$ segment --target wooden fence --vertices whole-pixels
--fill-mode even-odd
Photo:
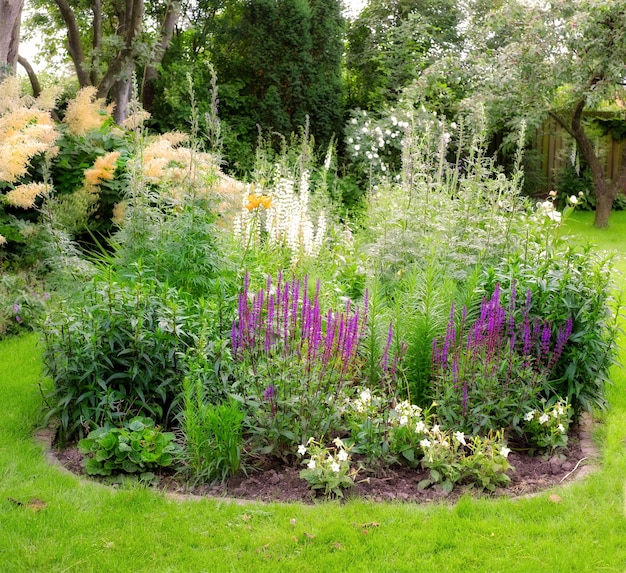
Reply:
[[[545,122],[541,128],[537,130],[535,138],[535,149],[540,157],[536,167],[544,188],[540,190],[546,192],[555,187],[556,181],[559,171],[566,167],[572,160],[573,154],[578,152],[570,135],[552,119]],[[592,140],[606,173],[614,180],[616,179],[622,164],[622,149],[626,142],[613,140],[612,136],[608,135],[604,137],[597,137]]]

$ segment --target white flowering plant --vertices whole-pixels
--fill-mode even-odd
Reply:
[[[568,442],[568,432],[571,421],[572,413],[571,406],[567,399],[561,399],[549,407],[545,405],[543,408],[530,410],[523,416],[523,426],[524,436],[529,443],[540,450],[547,451],[554,451],[555,449],[565,447]]]
[[[506,485],[510,480],[506,472],[512,468],[508,461],[510,449],[503,443],[503,432],[490,433],[486,436],[467,436],[460,431],[443,430],[436,423],[420,442],[423,453],[421,464],[423,468],[430,470],[430,477],[418,483],[418,488],[423,489],[434,484],[440,484],[443,490],[449,493],[457,483],[467,483],[471,486],[490,491],[494,491],[496,487]]]
[[[401,457],[402,461],[413,467],[417,467],[420,463],[420,459],[422,455],[422,447],[420,443],[427,438],[430,430],[429,421],[429,414],[417,406],[406,400],[397,404],[391,412],[389,419],[390,433],[390,450]]]
[[[353,452],[365,456],[368,465],[387,458],[389,454],[389,442],[388,413],[389,409],[386,400],[372,392],[369,388],[357,388],[354,397],[346,397],[343,406],[343,416],[350,431]]]
[[[332,446],[327,446],[311,437],[306,444],[299,445],[297,452],[302,459],[302,464],[306,466],[300,473],[300,477],[308,482],[310,488],[314,490],[322,490],[325,498],[343,498],[343,490],[354,486],[354,478],[358,470],[351,468],[351,448],[338,438],[333,439]]]

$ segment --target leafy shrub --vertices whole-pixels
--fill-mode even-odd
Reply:
[[[605,391],[606,384],[610,383],[609,370],[616,360],[618,327],[617,320],[621,304],[612,297],[611,256],[594,252],[590,246],[583,248],[563,242],[558,242],[553,248],[517,254],[506,258],[485,272],[482,289],[486,292],[492,292],[496,284],[500,284],[504,305],[510,304],[509,295],[513,282],[518,292],[530,291],[529,320],[549,321],[554,325],[562,324],[567,318],[572,318],[572,330],[568,343],[552,371],[549,381],[550,396],[567,398],[576,415],[582,410],[606,406]],[[520,320],[520,313],[527,311],[522,307],[517,307],[515,319]]]
[[[452,308],[445,340],[433,340],[434,382],[438,416],[446,427],[455,428],[475,435],[502,429],[518,429],[524,410],[535,407],[541,395],[548,392],[548,381],[566,347],[572,328],[572,319],[568,318],[561,324],[531,318],[531,292],[528,290],[520,321],[515,318],[516,299],[515,284],[511,296],[508,310],[501,305],[500,288],[498,283],[491,298],[483,300],[478,317],[472,324],[468,323],[467,312],[464,308],[458,333]]]
[[[48,418],[59,417],[59,440],[63,442],[77,435],[82,436],[90,429],[107,424],[116,425],[137,415],[148,415],[158,423],[168,426],[175,413],[186,371],[184,357],[187,349],[195,345],[194,334],[202,332],[207,319],[202,305],[188,302],[180,297],[174,289],[164,287],[139,275],[132,287],[121,283],[110,273],[86,284],[80,298],[55,307],[45,321],[43,359],[46,371],[52,377],[53,389],[46,398],[49,407]]]
[[[144,473],[154,468],[170,466],[181,449],[174,442],[175,437],[173,433],[165,433],[154,427],[154,423],[151,419],[143,417],[136,417],[126,422],[121,428],[100,427],[94,430],[84,439],[79,442],[78,447],[81,452],[89,456],[85,468],[88,474],[108,476],[116,472],[135,473],[140,472]]]

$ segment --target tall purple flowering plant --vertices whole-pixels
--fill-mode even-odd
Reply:
[[[246,273],[242,292],[239,296],[237,319],[233,322],[231,335],[233,356],[238,369],[239,391],[243,398],[256,412],[250,430],[258,435],[264,451],[284,457],[292,453],[294,444],[303,443],[311,436],[320,437],[335,429],[340,419],[338,399],[347,383],[360,376],[362,361],[357,350],[365,334],[368,306],[366,293],[363,309],[357,308],[348,300],[343,310],[323,312],[320,302],[320,281],[316,283],[312,297],[309,292],[308,278],[287,280],[280,274],[275,282],[268,276],[265,288],[255,293],[250,292],[249,277]],[[382,369],[391,372],[396,366],[386,350]]]
[[[550,393],[549,380],[572,332],[572,318],[557,327],[550,322],[530,318],[531,294],[528,290],[522,309],[521,320],[515,318],[516,302],[515,284],[513,284],[508,309],[502,305],[500,288],[497,284],[490,299],[483,299],[477,319],[472,324],[468,324],[467,309],[463,309],[458,328],[455,319],[455,309],[452,307],[444,341],[433,340],[433,362],[434,390],[438,416],[444,425],[476,434],[491,430],[514,429],[521,433],[520,422],[524,412],[537,406],[541,397]]]

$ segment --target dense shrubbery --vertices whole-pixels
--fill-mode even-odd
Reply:
[[[302,477],[327,495],[338,495],[351,484],[359,465],[364,472],[398,462],[430,471],[421,488],[437,484],[448,491],[457,483],[470,483],[489,491],[507,483],[509,448],[520,446],[546,451],[566,446],[570,420],[593,406],[603,405],[608,369],[615,357],[616,311],[610,296],[609,260],[558,241],[558,227],[571,208],[558,212],[550,200],[534,206],[522,197],[521,154],[510,177],[500,172],[485,154],[481,133],[464,136],[462,129],[410,111],[393,111],[377,122],[360,115],[347,146],[363,160],[363,179],[370,184],[357,221],[340,221],[332,146],[319,166],[306,131],[279,155],[260,147],[252,182],[229,197],[229,207],[220,206],[214,188],[218,173],[210,157],[181,145],[179,136],[144,138],[139,130],[126,135],[127,149],[117,157],[105,152],[82,176],[97,186],[111,180],[122,163],[128,187],[116,203],[115,224],[120,228],[95,265],[72,274],[83,262],[62,229],[76,230],[62,215],[68,204],[55,197],[45,199],[40,237],[49,237],[46,248],[66,253],[45,264],[81,279],[76,290],[54,298],[44,327],[44,361],[54,387],[46,397],[49,420],[58,419],[61,442],[125,425],[136,416],[146,416],[167,430],[178,429],[183,450],[176,457],[189,481],[225,480],[252,459],[271,455],[289,463],[303,461]],[[5,292],[0,298],[10,311],[38,306],[39,296],[9,302]],[[122,445],[120,463],[105,470],[124,469]]]

